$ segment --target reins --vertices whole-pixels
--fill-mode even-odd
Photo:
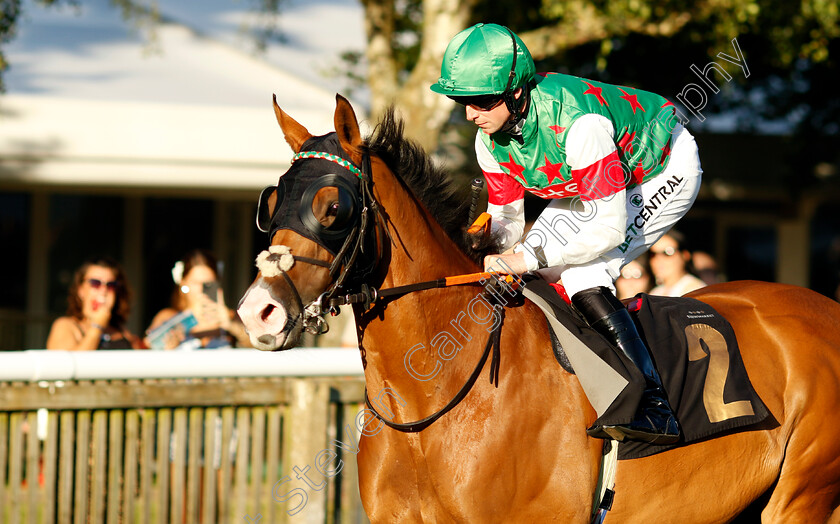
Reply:
[[[483,354],[467,381],[450,401],[438,411],[420,420],[409,423],[397,423],[383,417],[375,408],[371,402],[365,386],[365,402],[367,407],[375,417],[391,428],[402,432],[411,433],[422,431],[452,409],[463,400],[472,388],[481,372],[492,349],[493,353],[489,378],[490,382],[498,386],[498,376],[500,360],[500,337],[504,314],[504,308],[497,304],[493,309],[501,315],[501,320],[489,335]]]
[[[328,310],[333,317],[338,314],[338,306],[360,304],[367,310],[377,304],[385,303],[410,293],[424,290],[465,285],[483,285],[489,282],[500,282],[499,275],[487,272],[459,275],[383,289],[378,289],[362,282],[359,292],[338,295],[337,290],[341,288],[349,277],[360,253],[364,250],[365,240],[369,230],[372,211],[374,223],[390,238],[387,227],[382,228],[382,218],[371,188],[370,159],[365,154],[361,170],[346,160],[326,152],[306,152],[296,154],[294,161],[309,158],[315,158],[331,161],[350,171],[360,179],[362,206],[360,222],[349,234],[332,262],[294,255],[284,246],[270,246],[269,253],[274,248],[276,270],[285,280],[291,289],[300,312],[287,331],[297,328],[316,334],[326,332],[327,326],[324,316]],[[404,432],[419,432],[426,428],[460,403],[473,387],[491,352],[490,382],[498,386],[501,329],[504,317],[504,307],[496,302],[492,309],[500,315],[500,320],[490,333],[482,356],[466,382],[449,402],[438,411],[418,421],[407,423],[397,423],[383,417],[371,403],[365,387],[365,401],[367,407],[375,417],[391,428]],[[331,286],[309,305],[304,306],[300,294],[286,271],[297,261],[326,268],[333,281]],[[378,256],[374,257],[370,267],[363,268],[367,275],[377,266],[382,254],[382,246],[378,242]],[[510,275],[502,278],[508,283],[514,281]],[[283,266],[283,257],[290,257],[287,262]],[[342,271],[335,277],[340,266]]]
[[[384,289],[378,289],[363,284],[359,293],[338,296],[330,299],[329,306],[333,308],[343,305],[364,304],[368,310],[375,303],[397,298],[416,291],[465,285],[476,284],[482,285],[490,281],[498,279],[502,275],[486,272],[481,272],[454,276]],[[507,276],[504,281],[511,282],[514,277]]]

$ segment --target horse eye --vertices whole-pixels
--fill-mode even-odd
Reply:
[[[337,202],[332,202],[328,207],[325,214],[328,217],[334,217],[338,215],[339,203]]]
[[[312,218],[319,223],[321,227],[334,231],[338,231],[347,226],[349,221],[353,215],[355,208],[352,196],[347,190],[334,186],[327,186],[318,189],[313,198],[310,209]]]

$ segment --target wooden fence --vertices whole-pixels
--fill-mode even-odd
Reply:
[[[36,381],[0,382],[0,519],[5,523],[229,523],[258,522],[268,524],[288,522],[339,523],[367,522],[359,500],[354,443],[344,432],[348,424],[357,439],[354,419],[363,406],[364,382],[357,377],[274,377]]]

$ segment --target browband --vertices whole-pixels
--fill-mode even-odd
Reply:
[[[330,161],[339,165],[350,171],[358,177],[361,178],[363,177],[362,171],[351,162],[338,156],[326,152],[318,151],[306,151],[295,154],[292,160],[292,163],[300,159],[322,159]]]

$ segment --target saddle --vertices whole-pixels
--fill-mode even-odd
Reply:
[[[769,412],[752,387],[741,357],[734,331],[728,321],[709,305],[695,299],[683,297],[665,297],[640,294],[626,302],[640,334],[649,347],[667,393],[670,404],[681,425],[681,439],[673,444],[657,445],[640,442],[623,442],[619,447],[618,460],[640,458],[758,424],[767,419]],[[585,320],[545,281],[536,280],[526,283],[526,289],[537,294],[550,305],[557,319],[594,352],[608,363],[615,353],[607,341],[589,327]],[[568,371],[575,373],[551,327],[555,358]]]

